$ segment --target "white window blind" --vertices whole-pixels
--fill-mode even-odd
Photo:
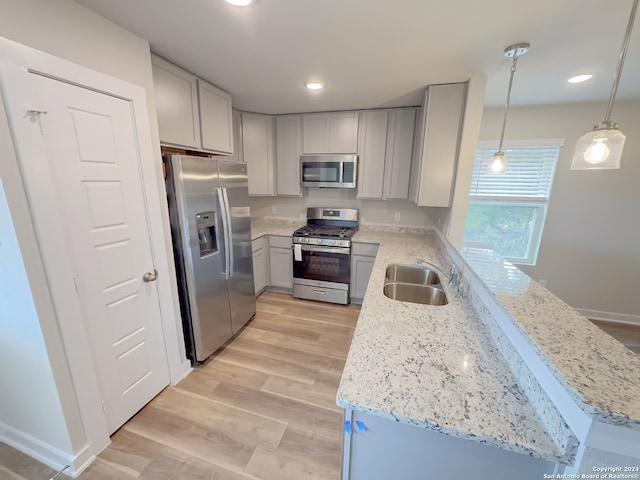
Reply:
[[[495,148],[477,148],[470,191],[470,196],[485,198],[491,197],[533,200],[537,199],[542,200],[548,199],[550,192],[560,147],[556,146],[529,146],[529,147],[504,148],[508,161],[506,170],[504,174],[487,174],[487,168],[488,160],[496,150]]]
[[[488,160],[497,149],[495,145],[483,144],[477,147],[470,190],[470,200],[465,228],[465,239],[493,250],[512,263],[534,265],[537,257],[559,152],[564,141],[548,140],[526,144],[526,140],[514,145],[508,145],[503,148],[508,160],[504,174],[487,174]]]

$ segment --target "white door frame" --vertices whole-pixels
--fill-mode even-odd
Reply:
[[[39,110],[29,78],[32,72],[122,98],[132,103],[139,144],[144,197],[149,218],[153,260],[159,274],[157,284],[163,330],[171,381],[174,385],[190,371],[190,363],[179,354],[183,334],[173,300],[176,287],[170,281],[169,269],[173,267],[172,258],[166,254],[171,241],[164,236],[163,217],[168,217],[164,197],[167,193],[158,190],[156,160],[153,154],[145,92],[143,88],[7,40],[0,37],[0,68],[3,83],[13,85],[13,91],[23,92],[17,108],[15,102],[5,102],[21,178],[12,179],[21,183],[29,205],[31,225],[23,233],[33,229],[36,234],[37,247],[22,253],[38,258],[40,265],[30,268],[33,259],[25,261],[36,303],[42,305],[38,310],[51,360],[52,368],[63,406],[72,446],[71,470],[76,474],[88,465],[102,449],[110,443],[106,422],[100,403],[100,395],[71,270],[71,259],[58,216],[59,212],[49,171],[44,141],[34,142],[31,134],[27,136],[29,125],[25,124],[24,118],[26,110]],[[43,325],[57,326],[60,335],[47,337],[47,329]],[[70,384],[60,377],[70,376],[74,392],[65,391],[64,386]],[[44,461],[46,454],[46,447],[43,452],[37,452]],[[46,278],[38,274],[43,267]],[[45,308],[53,303],[54,309]]]

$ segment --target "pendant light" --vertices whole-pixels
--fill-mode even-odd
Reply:
[[[516,71],[518,58],[529,50],[530,43],[518,43],[507,47],[504,52],[505,57],[509,58],[513,57],[513,63],[510,69],[510,75],[506,99],[504,115],[498,150],[490,157],[488,164],[487,173],[492,174],[503,174],[506,170],[507,162],[507,158],[502,150],[505,131],[510,103],[510,98],[514,75]]]
[[[622,47],[619,55],[617,69],[615,73],[604,121],[594,126],[593,130],[587,133],[578,139],[571,166],[571,170],[602,169],[619,169],[626,136],[619,128],[619,124],[611,122],[611,115],[629,43],[638,6],[639,0],[634,0]]]

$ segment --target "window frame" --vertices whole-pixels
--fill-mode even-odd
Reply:
[[[504,142],[503,149],[507,155],[509,150],[520,148],[547,147],[558,147],[558,155],[555,159],[547,196],[543,197],[537,197],[510,195],[476,195],[477,187],[473,181],[473,173],[476,169],[475,158],[472,169],[472,180],[469,190],[469,204],[467,210],[467,217],[469,208],[474,205],[530,206],[537,208],[533,226],[530,233],[526,257],[514,257],[502,256],[508,261],[517,265],[528,265],[532,266],[536,264],[541,242],[549,204],[561,151],[565,143],[564,139],[532,139],[530,140],[513,140]],[[474,159],[479,149],[497,149],[498,141],[479,141],[476,147]]]

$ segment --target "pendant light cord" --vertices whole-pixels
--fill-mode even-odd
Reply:
[[[617,90],[625,60],[630,40],[636,14],[638,8],[639,0],[634,0],[622,47],[619,55],[617,68],[614,76],[614,80],[606,112],[604,123],[608,125],[611,123],[610,119]]]
[[[517,64],[518,56],[516,53],[513,57],[513,64],[510,70],[510,76],[505,104],[505,108],[502,126],[499,145],[498,151],[502,152],[503,143],[510,103],[510,99],[513,81],[514,75],[517,68]],[[637,4],[638,1],[639,0],[635,0]]]

